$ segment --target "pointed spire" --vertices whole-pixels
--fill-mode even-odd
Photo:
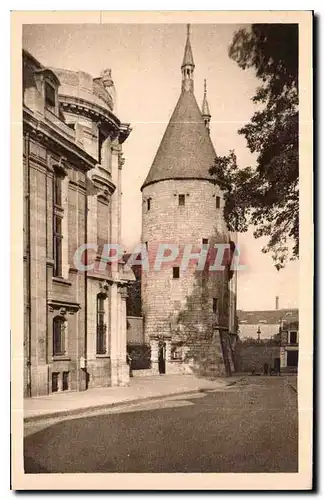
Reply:
[[[185,66],[193,66],[193,68],[195,67],[193,57],[190,40],[190,24],[187,24],[187,37],[184,54],[182,65],[182,69]]]
[[[204,95],[202,105],[202,116],[204,120],[206,128],[209,130],[209,128],[211,116],[207,99],[207,83],[205,78],[204,80]]]
[[[183,60],[181,68],[182,76],[182,91],[193,91],[194,88],[193,83],[193,75],[195,66],[194,64],[193,57],[190,40],[190,26],[188,23],[187,28],[187,37],[184,54]]]

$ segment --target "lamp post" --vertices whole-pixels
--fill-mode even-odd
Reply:
[[[258,336],[258,342],[260,342],[260,338],[261,332],[260,326],[258,326],[257,334]]]

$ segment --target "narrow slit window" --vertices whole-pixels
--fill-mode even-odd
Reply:
[[[180,275],[180,268],[178,266],[174,266],[176,267],[173,267],[173,279],[179,279]]]
[[[179,206],[185,206],[185,195],[183,194],[181,194],[178,196],[178,200]]]
[[[151,198],[148,198],[147,201],[147,211],[150,211],[151,207]]]
[[[218,196],[216,196],[216,208],[219,209],[220,207],[220,197]]]
[[[213,313],[217,314],[218,310],[218,298],[213,298]]]

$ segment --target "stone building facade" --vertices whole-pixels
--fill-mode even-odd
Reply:
[[[115,90],[110,70],[104,71],[100,77],[93,79],[89,74],[43,67],[29,52],[23,51],[23,128],[24,212],[24,273],[25,329],[24,335],[25,377],[24,396],[38,396],[60,391],[83,390],[92,387],[128,384],[129,371],[126,362],[126,304],[128,277],[122,264],[103,264],[100,260],[103,244],[120,242],[121,222],[121,174],[124,160],[121,146],[130,133],[130,125],[121,123],[114,113]],[[82,270],[74,256],[77,250],[89,243],[93,246],[93,251],[86,250],[79,253],[81,263],[94,264],[87,270]]]
[[[289,315],[285,314],[282,319],[280,327],[280,365],[283,372],[298,372],[299,344],[299,316],[298,311],[293,312],[291,311]]]
[[[214,162],[216,155],[209,133],[210,115],[205,86],[204,100],[200,111],[194,95],[194,64],[188,26],[188,32],[181,72],[182,77],[180,97],[170,120],[142,189],[142,244],[147,249],[149,267],[142,269],[141,287],[145,341],[151,345],[152,372],[185,373],[195,371],[201,374],[216,375],[230,374],[235,370],[230,332],[235,335],[235,286],[230,285],[233,274],[227,264],[222,271],[212,271],[206,268],[198,269],[197,262],[193,259],[186,268],[181,264],[186,245],[192,245],[192,252],[209,252],[218,243],[230,244],[231,240],[223,215],[224,200],[220,189],[209,171]],[[153,266],[161,244],[168,246],[177,248],[179,252],[176,260],[162,265],[159,270]]]

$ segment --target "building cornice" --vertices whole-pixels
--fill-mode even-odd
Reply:
[[[104,176],[99,175],[94,172],[91,177],[91,180],[96,188],[101,190],[102,191],[108,191],[109,195],[113,194],[116,188],[115,184],[106,178],[102,177]]]
[[[35,137],[44,142],[46,142],[50,145],[55,148],[55,151],[61,150],[64,156],[68,157],[73,162],[87,171],[95,167],[97,160],[91,156],[71,140],[71,138],[67,137],[63,130],[61,132],[57,126],[53,124],[49,121],[45,121],[45,117],[41,115],[36,116],[29,108],[25,107],[23,109],[23,127]]]
[[[113,137],[117,137],[121,131],[121,125],[120,121],[113,113],[97,104],[78,97],[71,96],[62,94],[59,94],[59,100],[63,111],[81,115],[89,117],[93,121],[100,122],[102,127],[106,128],[108,133]]]

